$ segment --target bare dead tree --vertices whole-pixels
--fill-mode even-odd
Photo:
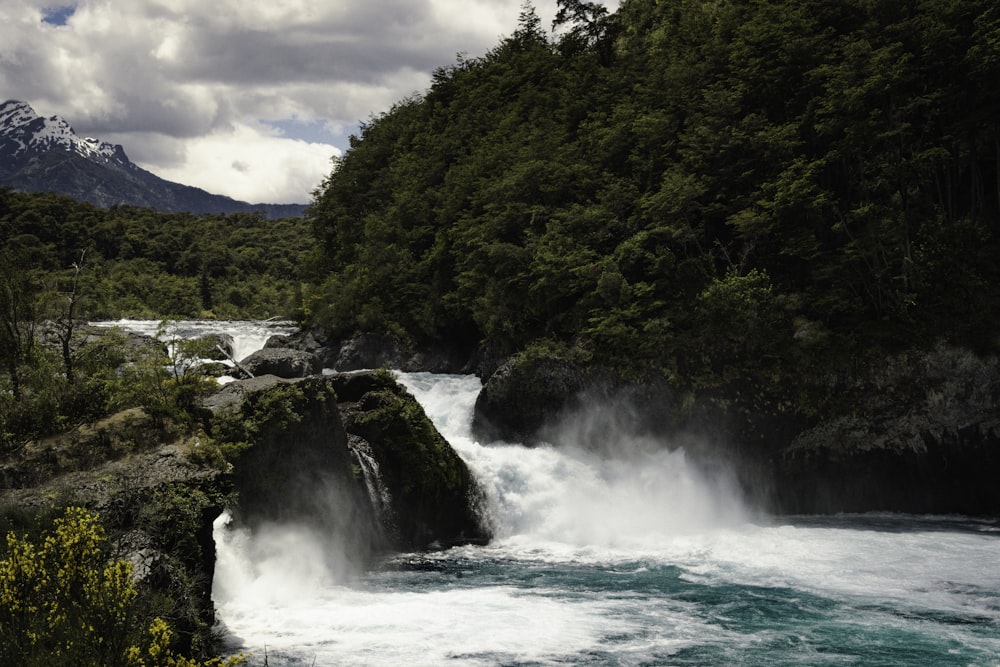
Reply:
[[[76,326],[76,313],[78,304],[81,297],[80,278],[85,265],[86,249],[80,253],[80,260],[72,265],[74,272],[67,291],[61,294],[65,299],[65,308],[61,309],[56,320],[56,335],[60,342],[65,375],[67,382],[73,383],[75,379],[74,351],[72,347],[72,341]]]

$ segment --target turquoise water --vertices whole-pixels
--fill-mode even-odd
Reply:
[[[695,665],[741,664],[746,665],[943,665],[996,664],[1000,655],[1000,597],[997,590],[966,581],[918,580],[913,572],[894,567],[884,573],[910,579],[903,584],[884,581],[866,591],[838,589],[835,581],[832,585],[721,562],[720,556],[703,550],[700,557],[711,564],[693,562],[698,556],[636,560],[607,558],[588,559],[516,556],[503,549],[441,554],[397,563],[398,572],[380,572],[367,582],[373,591],[390,594],[494,588],[508,591],[508,605],[557,603],[590,617],[576,626],[557,622],[552,631],[568,636],[563,644],[545,651],[505,650],[498,646],[484,651],[438,656],[484,664]],[[888,516],[885,520],[907,544],[904,550],[936,539],[924,533],[920,520]],[[848,542],[857,530],[844,518],[829,525],[814,526],[804,530],[833,533]],[[935,521],[935,529],[946,528],[937,538],[954,539],[947,522]],[[759,534],[743,536],[751,542],[766,538],[767,528]],[[964,541],[975,546],[980,536],[973,531]],[[823,537],[808,533],[800,539],[825,541]],[[864,536],[854,542],[873,546]],[[550,622],[542,615],[534,620],[543,624]],[[760,577],[761,584],[745,580]]]
[[[252,653],[251,665],[301,665],[1000,665],[1000,522],[956,517],[881,515],[776,518],[760,515],[744,504],[723,469],[694,465],[683,450],[608,432],[606,420],[598,431],[608,447],[595,450],[591,416],[581,415],[558,436],[561,446],[530,449],[500,442],[483,447],[469,436],[470,412],[480,385],[474,377],[413,374],[399,376],[478,477],[489,499],[485,511],[498,537],[488,546],[395,556],[370,572],[352,576],[339,572],[322,537],[289,525],[252,535],[217,524],[219,553],[215,597],[232,645]]]

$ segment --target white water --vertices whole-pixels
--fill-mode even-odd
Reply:
[[[153,337],[160,336],[164,340],[179,338],[192,338],[212,334],[231,335],[233,342],[233,358],[238,362],[263,347],[269,337],[276,335],[288,335],[298,330],[293,323],[281,321],[272,322],[268,321],[184,320],[124,320],[90,322],[93,326],[118,327],[123,330]]]
[[[117,327],[125,331],[158,338],[167,343],[179,339],[189,339],[214,334],[231,336],[232,341],[233,359],[239,362],[254,352],[263,348],[268,338],[274,335],[288,335],[298,330],[298,326],[286,321],[200,320],[139,320],[124,319],[115,321],[94,321],[91,325],[111,328]],[[220,383],[232,381],[232,377],[225,376],[219,379]],[[233,363],[225,359],[222,363],[232,367]]]
[[[489,497],[490,520],[498,538],[507,543],[542,542],[580,546],[636,548],[662,539],[714,527],[734,526],[745,522],[749,515],[730,482],[713,479],[690,463],[682,449],[670,451],[655,443],[627,436],[603,444],[602,453],[574,446],[575,442],[583,441],[589,415],[581,415],[572,422],[568,442],[557,447],[526,448],[516,444],[493,444],[485,448],[471,438],[472,410],[481,385],[475,376],[436,376],[429,374],[400,374],[400,380],[419,400],[430,418],[473,471]]]
[[[464,547],[436,553],[402,555],[361,578],[344,578],[317,537],[290,526],[254,536],[217,524],[218,561],[215,596],[221,619],[233,635],[232,645],[253,653],[253,664],[285,665],[814,664],[1000,664],[1000,537],[997,522],[948,517],[864,516],[785,520],[761,518],[744,506],[725,476],[696,467],[681,450],[669,451],[630,437],[608,442],[602,453],[572,447],[527,449],[517,445],[481,446],[470,437],[471,409],[480,385],[474,377],[401,375],[441,431],[470,466],[485,489],[497,538],[487,547]],[[575,424],[586,429],[586,415]]]

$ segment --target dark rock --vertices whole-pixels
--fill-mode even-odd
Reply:
[[[774,459],[778,509],[791,512],[899,511],[921,513],[1000,513],[1000,411],[1000,363],[994,358],[980,358],[967,351],[941,346],[929,351],[913,351],[886,359],[882,364],[872,368],[846,388],[842,411],[802,432]]]
[[[295,349],[312,354],[317,358],[321,368],[335,368],[338,346],[332,346],[323,332],[317,329],[304,329],[289,335],[273,335],[266,342],[264,348]]]
[[[366,369],[374,369],[383,367],[404,369],[405,361],[409,356],[399,341],[388,335],[372,333],[358,333],[340,344],[333,367],[337,371],[348,371]]]
[[[408,549],[485,540],[487,534],[480,524],[474,503],[479,494],[467,466],[430,423],[417,401],[386,371],[315,376],[294,381],[270,377],[232,382],[204,403],[213,410],[220,434],[227,431],[227,438],[252,444],[235,462],[234,485],[240,497],[239,512],[242,521],[251,524],[277,520],[312,524],[331,537],[331,544],[354,544],[355,550],[340,556],[360,567],[379,549],[389,547]],[[366,463],[359,457],[371,458],[378,470],[379,480],[364,479]],[[370,484],[384,490],[384,497],[372,498]]]
[[[235,381],[224,385],[218,390],[202,399],[202,405],[213,413],[236,406],[246,400],[247,396],[264,390],[276,385],[295,381],[295,379],[280,378],[274,375],[263,375],[252,378]]]
[[[386,546],[380,542],[382,533],[363,482],[356,475],[333,388],[327,378],[317,376],[292,382],[254,380],[235,383],[243,398],[242,403],[230,405],[229,412],[217,412],[216,421],[238,431],[237,438],[251,444],[234,462],[233,485],[238,495],[237,518],[241,524],[254,528],[268,522],[292,523],[310,527],[327,540],[329,549],[337,550],[336,559],[343,567],[359,571],[368,565],[373,554]]]
[[[396,547],[406,550],[468,543],[484,543],[490,536],[477,511],[482,501],[482,495],[468,467],[434,427],[414,398],[397,384],[387,385],[383,379],[388,373],[374,373],[373,389],[361,395],[355,403],[342,404],[345,429],[351,434],[364,440],[377,464],[388,495],[392,515],[391,536]],[[352,387],[362,387],[361,377],[355,377]]]
[[[394,389],[397,383],[389,372],[354,371],[356,372],[338,373],[329,377],[329,381],[336,391],[339,401],[347,403],[357,403],[366,393],[386,389]]]
[[[481,344],[475,348],[460,372],[464,374],[473,374],[480,378],[485,384],[497,370],[508,360],[508,356],[495,346],[488,344]]]
[[[593,378],[575,363],[552,357],[516,355],[502,365],[486,382],[476,401],[472,432],[480,441],[489,442],[500,440],[530,444],[537,442],[542,428],[578,405],[577,399]]]
[[[389,335],[369,332],[359,332],[338,343],[335,349],[331,348],[332,363],[329,367],[341,372],[382,368],[396,369],[411,372],[421,371],[447,373],[463,372],[467,367],[469,354],[461,350],[438,345],[430,346],[419,346],[412,340]]]
[[[288,348],[265,348],[255,352],[239,362],[239,366],[242,370],[255,376],[262,375],[274,375],[284,378],[293,378],[304,377],[320,372],[322,365],[315,355],[304,351]]]

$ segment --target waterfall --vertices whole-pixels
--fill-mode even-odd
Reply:
[[[382,479],[378,464],[371,451],[370,445],[362,439],[349,436],[348,441],[348,448],[351,453],[355,463],[360,469],[375,516],[381,521],[378,527],[383,534],[387,531],[391,532],[394,527],[394,521],[391,508],[391,496]]]
[[[568,422],[561,431],[553,431],[553,439],[558,445],[532,448],[506,443],[480,444],[471,435],[472,411],[481,382],[473,376],[401,373],[396,377],[419,401],[431,420],[470,467],[488,498],[487,518],[499,540],[558,542],[573,545],[633,546],[661,541],[669,536],[746,523],[750,514],[742,500],[737,485],[724,466],[709,467],[693,460],[682,447],[629,432],[627,425],[616,423],[614,412],[595,405]]]
[[[211,334],[229,335],[233,342],[233,358],[238,362],[263,347],[272,335],[287,335],[299,330],[295,323],[284,321],[236,321],[214,320],[180,320],[176,321],[146,320],[124,320],[91,322],[91,325],[105,327],[117,327],[123,330],[149,336],[157,336],[161,331],[167,339],[182,338],[194,338]]]
[[[906,516],[760,517],[747,509],[722,463],[709,467],[687,442],[659,442],[630,432],[626,413],[615,414],[614,406],[591,406],[552,434],[553,445],[529,448],[513,443],[478,443],[471,434],[471,417],[481,384],[476,377],[399,373],[398,380],[416,397],[435,426],[469,466],[485,496],[487,517],[496,537],[489,545],[393,556],[363,572],[350,562],[352,532],[336,536],[302,523],[274,522],[248,530],[220,517],[215,526],[217,557],[213,594],[227,647],[250,654],[249,665],[280,667],[333,664],[486,667],[507,664],[1000,664],[1000,573],[984,564],[1000,562],[1000,525],[997,520]],[[174,324],[168,336],[231,335],[238,359],[258,349],[271,334],[292,332],[263,323],[187,322]],[[391,531],[390,503],[371,450],[358,439],[347,443],[374,513]],[[159,321],[100,323],[156,335]],[[324,501],[331,512],[344,507],[338,495]]]

